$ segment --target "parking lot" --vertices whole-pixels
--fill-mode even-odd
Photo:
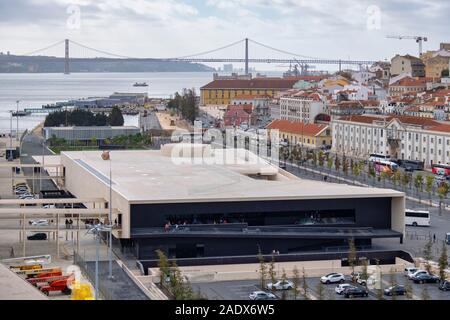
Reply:
[[[199,291],[210,300],[249,300],[249,293],[261,290],[259,280],[242,280],[240,281],[208,282],[206,283],[193,283],[192,286],[195,291]],[[412,300],[421,300],[425,287],[428,293],[429,299],[434,300],[450,300],[450,291],[445,292],[438,289],[438,284],[416,284],[412,281],[407,279],[402,273],[393,275],[395,283],[405,285],[409,280],[412,290]],[[320,296],[318,292],[319,277],[308,277],[306,279],[308,287],[308,294],[311,300],[319,300]],[[335,294],[335,288],[338,284],[330,284],[328,285],[323,285],[323,300],[348,300],[342,295]],[[376,300],[378,299],[376,290],[370,288],[368,297],[358,298],[352,298],[358,300]],[[382,289],[389,287],[392,284],[391,275],[383,275],[382,280]],[[294,295],[293,290],[289,290],[285,292],[287,300],[294,300]],[[391,297],[383,295],[383,299],[390,299],[407,300],[406,296]],[[297,300],[304,300],[302,293],[302,283],[300,280],[300,292],[297,296]],[[275,291],[274,293],[278,299],[282,299],[282,291]],[[350,279],[346,282],[350,283]]]

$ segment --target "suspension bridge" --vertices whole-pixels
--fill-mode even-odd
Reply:
[[[273,47],[248,38],[240,40],[218,48],[185,56],[169,58],[141,58],[122,55],[90,47],[69,39],[63,40],[43,48],[24,54],[26,56],[30,56],[41,55],[51,49],[58,48],[62,45],[64,46],[64,73],[69,74],[71,61],[79,61],[91,58],[72,57],[70,53],[73,46],[97,55],[96,59],[122,60],[139,61],[168,62],[210,63],[245,63],[245,74],[249,74],[249,63],[284,63],[306,65],[335,65],[339,67],[340,72],[343,65],[356,65],[360,67],[371,65],[378,61],[367,60],[333,59],[318,58],[302,55]],[[249,44],[257,46],[288,56],[287,58],[250,58],[249,51]],[[244,54],[242,58],[219,58],[211,57],[208,55],[239,45],[244,45]]]

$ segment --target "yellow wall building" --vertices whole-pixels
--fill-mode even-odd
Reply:
[[[279,133],[280,142],[283,141],[288,142],[292,146],[296,145],[311,148],[317,148],[326,145],[332,146],[332,141],[331,132],[328,125],[318,124],[305,124],[301,122],[294,122],[286,120],[275,120],[269,124],[267,128],[269,131],[278,129]]]
[[[266,78],[255,78],[257,79],[246,80],[240,79],[214,80],[200,89],[201,95],[201,105],[226,105],[230,104],[232,99],[241,95],[254,95],[274,97],[278,93],[292,88],[298,81],[298,79]]]

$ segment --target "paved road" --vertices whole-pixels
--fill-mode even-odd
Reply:
[[[242,280],[238,281],[232,281],[200,283],[195,283],[191,285],[196,292],[198,290],[210,300],[249,300],[248,295],[253,291],[262,290],[259,286],[259,280]],[[383,275],[382,280],[382,289],[389,287],[393,282],[396,284],[405,284],[409,280],[412,290],[412,299],[417,300],[421,299],[425,287],[431,299],[440,300],[450,300],[450,292],[444,292],[438,289],[438,284],[416,284],[406,278],[403,274],[394,274],[392,282],[391,275]],[[318,292],[319,277],[308,277],[306,282],[308,286],[308,294],[311,300],[319,300],[320,296]],[[322,299],[331,300],[347,300],[344,296],[336,294],[334,290],[336,286],[334,283],[329,285],[323,285],[324,292]],[[353,298],[359,300],[374,300],[378,299],[375,290],[371,289],[368,297],[360,298]],[[286,292],[286,300],[294,300],[294,295],[292,290]],[[282,293],[278,291],[274,293],[280,300],[282,297]],[[408,297],[393,297],[399,300],[406,300]],[[304,300],[303,296],[299,294],[296,300]],[[394,299],[391,297],[384,296],[384,299]]]
[[[141,127],[143,127],[145,131],[147,131],[153,129],[158,130],[162,130],[162,128],[156,115],[154,112],[148,112],[147,115],[147,117],[140,117],[141,121]]]
[[[30,133],[24,137],[22,144],[22,151],[20,161],[24,164],[33,164],[38,163],[31,156],[53,155],[51,151],[45,146],[43,146],[43,138],[34,134]],[[39,180],[34,180],[30,179],[26,181],[30,187],[35,194],[38,194],[40,191],[40,184]],[[51,179],[42,180],[42,190],[57,190],[57,188]],[[33,168],[27,168],[23,170],[26,176],[33,176]],[[48,173],[45,171],[43,171],[43,175],[48,177]],[[39,177],[39,173],[34,173],[37,174]]]
[[[406,200],[406,207],[410,209],[421,210],[419,209],[429,210],[431,215],[431,227],[417,227],[407,226],[403,245],[399,243],[398,239],[373,239],[373,247],[377,249],[401,249],[409,252],[413,254],[413,256],[420,256],[429,236],[436,235],[437,242],[432,246],[435,257],[439,256],[439,251],[445,238],[445,234],[450,231],[450,211],[446,210],[440,210],[436,207],[431,207],[426,204],[422,204],[418,202],[410,200]],[[323,175],[312,172],[286,162],[286,170],[301,178],[320,181],[323,181]],[[327,182],[332,183],[342,183],[342,181],[328,176]],[[450,246],[447,247],[450,251]]]

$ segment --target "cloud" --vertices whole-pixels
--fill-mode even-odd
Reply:
[[[0,0],[0,51],[27,52],[65,38],[69,38],[90,46],[124,55],[140,57],[174,57],[208,50],[248,37],[275,47],[309,56],[338,58],[380,59],[389,58],[396,53],[417,53],[415,41],[400,41],[385,39],[386,34],[425,35],[431,39],[425,48],[436,48],[440,41],[448,40],[450,1],[446,0],[315,0],[138,0]],[[379,6],[381,14],[381,30],[368,30],[366,26],[368,17],[367,8],[372,5]],[[78,5],[81,10],[81,28],[76,30],[69,30],[66,23],[69,16],[66,9],[71,5]],[[251,45],[252,57],[290,57]],[[236,46],[217,54],[233,57],[243,57],[243,47]]]

